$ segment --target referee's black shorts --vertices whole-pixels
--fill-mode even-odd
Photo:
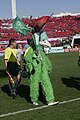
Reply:
[[[17,76],[20,70],[18,67],[18,64],[15,62],[8,62],[7,65],[8,70],[11,76],[14,77],[12,76]]]

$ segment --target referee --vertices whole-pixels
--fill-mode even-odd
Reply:
[[[9,86],[11,98],[15,98],[16,96],[16,90],[21,80],[20,70],[21,70],[20,64],[17,58],[18,50],[17,52],[16,46],[17,44],[15,39],[11,38],[9,41],[9,45],[8,46],[5,50],[4,59],[5,65],[7,69],[6,72],[10,74],[11,78],[9,76]],[[16,80],[14,81],[13,77],[16,76]]]

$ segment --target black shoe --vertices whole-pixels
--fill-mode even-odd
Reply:
[[[16,98],[16,93],[14,92],[11,93],[11,98],[14,99]]]

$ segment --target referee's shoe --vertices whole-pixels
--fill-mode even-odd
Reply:
[[[13,91],[11,93],[11,98],[14,99],[16,98],[16,93],[17,92]]]

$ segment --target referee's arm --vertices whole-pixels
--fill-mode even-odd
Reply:
[[[7,59],[4,59],[4,63],[6,68],[7,68]]]

